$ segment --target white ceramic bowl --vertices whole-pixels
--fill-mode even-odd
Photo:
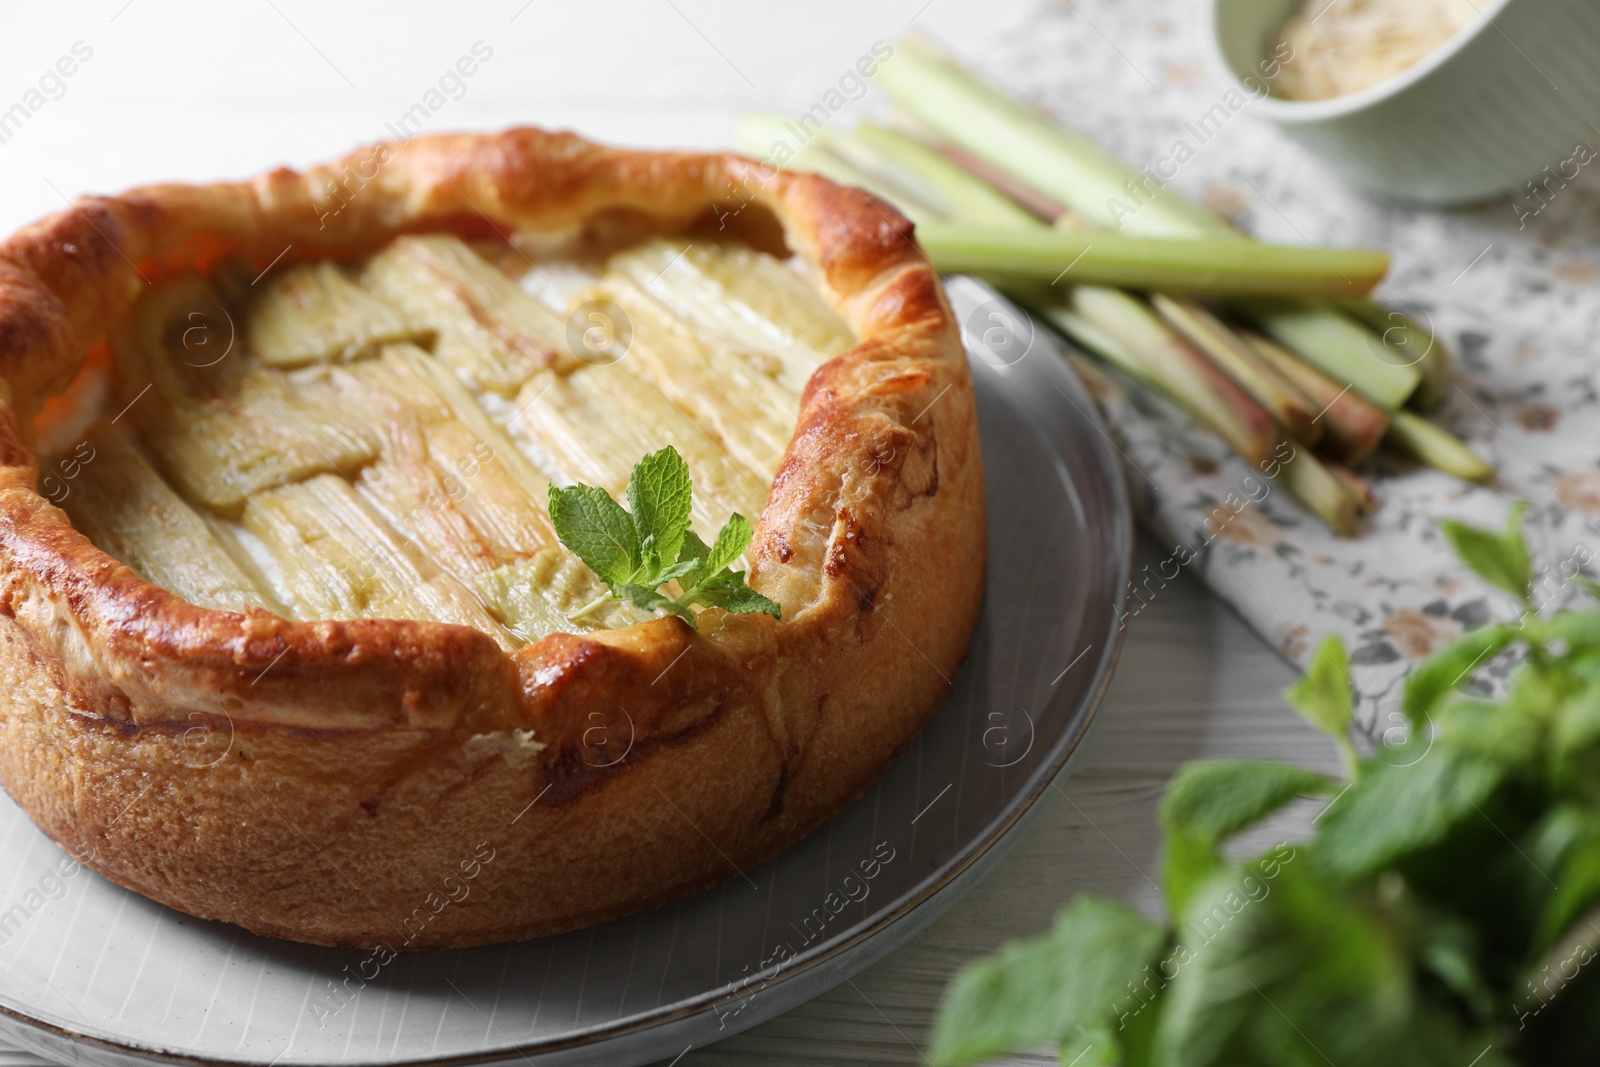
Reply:
[[[1418,64],[1358,93],[1308,103],[1267,96],[1252,104],[1252,111],[1270,120],[1359,189],[1404,202],[1438,206],[1462,204],[1510,193],[1526,198],[1532,211],[1592,162],[1600,166],[1587,142],[1600,140],[1600,3],[1595,0],[1475,0],[1482,16]],[[1209,0],[1212,35],[1222,67],[1247,90],[1261,84],[1260,61],[1273,50],[1279,29],[1301,0]]]

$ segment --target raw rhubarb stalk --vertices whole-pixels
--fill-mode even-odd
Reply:
[[[1278,477],[1302,503],[1341,536],[1352,536],[1366,507],[1366,497],[1308,449],[1300,449],[1294,458],[1282,465]]]
[[[1377,510],[1378,505],[1375,493],[1370,483],[1356,472],[1347,466],[1334,460],[1322,457],[1323,465],[1351,490],[1358,503],[1361,515],[1369,514]]]
[[[1155,236],[1238,238],[1238,234],[1209,211],[1133,171],[1088,138],[1054,125],[1026,106],[960,68],[924,38],[913,36],[900,43],[893,58],[881,65],[876,76],[898,104],[923,126],[1062,204],[1073,208],[1099,224]],[[1114,205],[1129,202],[1131,182],[1154,191],[1130,217],[1123,219]]]
[[[1299,390],[1221,320],[1198,304],[1157,293],[1150,301],[1162,318],[1221,369],[1284,427],[1295,440],[1308,445],[1315,445],[1323,434],[1323,428],[1316,418],[1319,411]]]
[[[1451,434],[1420,416],[1410,412],[1396,412],[1391,421],[1387,441],[1413,457],[1440,470],[1468,481],[1487,483],[1494,479],[1496,471]]]
[[[825,140],[815,136],[783,159],[782,165],[795,170],[814,172],[839,184],[860,188],[893,205],[914,221],[943,217],[941,205],[927,203],[912,190],[903,187],[878,174],[866,171],[828,148]],[[743,150],[759,158],[769,158],[774,146],[790,142],[783,118],[763,113],[748,113],[740,116],[736,125],[735,137]]]
[[[1064,294],[1062,299],[1037,306],[1043,315],[1085,347],[1177,402],[1200,424],[1218,435],[1236,452],[1254,464],[1269,463],[1282,436],[1278,425],[1259,405],[1163,323],[1142,301],[1118,290],[1082,286]]]
[[[979,180],[1002,192],[1042,220],[1056,224],[1068,212],[1061,204],[1016,178],[1010,173],[951,143],[941,142],[935,147],[939,153]],[[1077,215],[1079,228],[1086,228],[1092,224]]]
[[[864,121],[850,134],[836,134],[828,144],[840,155],[858,161],[864,169],[881,171],[900,178],[907,186],[918,180],[926,183],[946,207],[944,217],[965,222],[1036,228],[1040,220],[1000,190],[978,179],[928,145],[902,132]]]
[[[1270,416],[1179,338],[1175,338],[1147,308],[1148,321],[1127,306],[1106,306],[1094,298],[1103,292],[1128,297],[1116,290],[1090,290],[1091,299],[1074,307],[1057,304],[1040,308],[1043,315],[1076,342],[1124,371],[1142,384],[1170,398],[1256,468],[1265,472],[1277,460],[1277,478],[1303,505],[1343,537],[1354,533],[1366,499],[1304,446],[1287,463],[1276,459],[1282,433]]]
[[[1292,384],[1313,403],[1317,414],[1314,420],[1324,429],[1319,447],[1332,458],[1346,464],[1358,462],[1378,447],[1388,429],[1390,415],[1380,407],[1296,357],[1286,349],[1261,335],[1246,331],[1242,335],[1262,359]]]
[[[934,264],[947,273],[972,273],[1008,283],[1035,282],[1106,285],[1156,291],[1181,291],[1234,296],[1294,293],[1310,295],[1365,293],[1382,278],[1389,258],[1383,253],[1360,250],[1324,250],[1236,241],[1131,237],[1107,231],[1030,230],[944,222],[920,225],[918,239]],[[1388,368],[1405,374],[1406,368]]]
[[[1231,308],[1257,324],[1263,331],[1341,383],[1348,384],[1369,399],[1391,411],[1399,408],[1416,389],[1422,372],[1393,358],[1378,335],[1334,308],[1332,302],[1274,297],[1230,301]]]
[[[1418,367],[1421,374],[1419,386],[1407,403],[1424,410],[1436,409],[1442,403],[1455,371],[1455,360],[1449,349],[1437,335],[1410,316],[1365,297],[1338,302],[1341,308],[1375,332],[1389,351],[1393,352],[1393,361]]]

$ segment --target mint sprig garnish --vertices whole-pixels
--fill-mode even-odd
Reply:
[[[627,489],[628,510],[602,489],[593,486],[549,487],[549,512],[557,535],[608,587],[608,591],[570,616],[575,621],[612,600],[629,600],[641,609],[669,612],[696,628],[695,604],[738,613],[762,613],[781,618],[781,606],[747,586],[744,573],[730,570],[754,536],[750,522],[738,513],[732,514],[711,545],[706,545],[690,527],[693,482],[686,462],[671,446],[645,456],[633,468]],[[660,592],[661,587],[675,580],[682,591],[676,598]]]

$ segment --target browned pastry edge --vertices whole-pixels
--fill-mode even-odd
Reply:
[[[985,541],[982,473],[971,383],[949,306],[905,219],[867,194],[730,155],[638,152],[596,146],[573,135],[521,128],[494,134],[433,135],[365,149],[332,164],[235,183],[145,186],[114,197],[88,197],[0,242],[0,784],[48,834],[114,881],[187,912],[298,941],[405,949],[459,946],[536,936],[612,918],[711,885],[776,853],[855,800],[917,734],[963,657],[980,601]],[[586,636],[553,635],[508,657],[483,633],[452,625],[381,620],[306,622],[197,608],[149,583],[93,546],[36,492],[31,423],[150,280],[240,255],[254,262],[367,254],[403,231],[566,230],[626,222],[678,233],[706,218],[778,221],[789,246],[816,266],[826,292],[861,340],[815,373],[751,549],[751,584],[784,604],[784,617],[705,615],[698,634],[673,618]]]

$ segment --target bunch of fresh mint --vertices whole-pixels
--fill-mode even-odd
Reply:
[[[578,619],[614,599],[625,599],[644,609],[672,613],[696,628],[694,604],[739,613],[763,613],[780,618],[781,606],[747,586],[744,574],[730,569],[754,536],[750,522],[734,512],[709,547],[690,528],[692,481],[688,466],[676,449],[670,446],[642,458],[632,470],[627,490],[629,509],[624,509],[602,488],[580,484],[569,487],[549,487],[549,511],[557,536],[609,587],[607,592],[571,616]],[[662,594],[659,587],[675,581],[681,591],[675,598]]]
[[[1166,925],[1099,898],[1081,897],[1039,938],[1009,945],[960,973],[947,991],[934,1038],[933,1061],[960,1065],[1011,1049],[1057,1046],[1064,1064],[1157,1067],[1490,1067],[1600,1063],[1600,793],[1600,609],[1535,615],[1519,511],[1502,534],[1446,522],[1443,530],[1465,563],[1490,582],[1523,598],[1529,609],[1520,622],[1482,626],[1428,661],[1409,678],[1402,695],[1409,740],[1362,759],[1348,741],[1352,709],[1345,652],[1337,638],[1324,643],[1286,699],[1342,746],[1349,772],[1345,782],[1274,762],[1219,761],[1190,764],[1179,773],[1164,800]],[[1224,856],[1227,840],[1300,797],[1328,797],[1312,838],[1241,863]],[[1520,657],[1503,700],[1491,702],[1460,692],[1478,670],[1500,655]]]

